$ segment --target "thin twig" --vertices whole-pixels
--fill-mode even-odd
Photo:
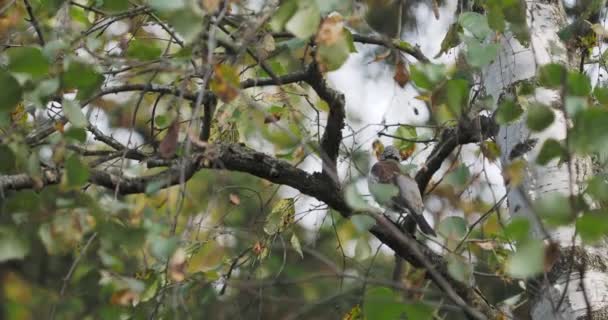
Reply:
[[[45,43],[45,42],[43,34],[38,21],[37,20],[33,12],[33,9],[29,1],[30,0],[24,0],[24,3],[29,16],[29,22],[31,23],[35,30],[37,34],[40,46],[44,47]]]

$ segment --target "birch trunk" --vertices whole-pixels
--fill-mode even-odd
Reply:
[[[497,140],[501,148],[501,159],[503,167],[508,166],[513,160],[510,155],[514,147],[531,139],[538,139],[533,149],[521,156],[527,163],[522,184],[517,187],[509,187],[508,202],[511,217],[524,216],[531,222],[533,236],[539,239],[552,241],[558,244],[561,252],[560,259],[545,276],[533,286],[528,284],[530,315],[533,320],[550,319],[586,319],[590,316],[594,319],[608,319],[608,255],[605,245],[601,247],[584,246],[577,240],[573,243],[575,232],[574,223],[569,226],[555,229],[547,229],[541,225],[530,204],[537,200],[554,192],[566,195],[577,194],[583,190],[585,181],[592,173],[589,158],[573,157],[569,168],[567,164],[560,164],[555,160],[545,166],[537,165],[535,160],[546,138],[566,139],[568,120],[562,111],[562,100],[558,91],[538,88],[532,98],[543,104],[554,107],[555,121],[549,128],[539,133],[533,133],[526,127],[524,114],[521,120],[510,125],[501,127]],[[531,42],[529,47],[525,48],[515,39],[507,35],[502,40],[501,51],[496,61],[484,71],[484,82],[487,93],[493,96],[496,103],[519,82],[534,79],[539,66],[553,62],[573,67],[576,63],[575,55],[570,55],[557,35],[557,31],[566,24],[565,14],[559,2],[526,1],[528,26],[531,34]]]

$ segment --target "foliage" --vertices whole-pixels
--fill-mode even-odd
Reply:
[[[475,8],[459,8],[435,58],[460,50],[454,63],[433,63],[417,46],[402,40],[415,5],[391,0],[364,1],[365,14],[349,1],[327,0],[245,1],[195,0],[87,1],[32,0],[0,2],[0,38],[3,44],[0,60],[0,290],[2,319],[232,318],[399,319],[463,318],[471,312],[457,303],[438,279],[447,279],[467,305],[479,306],[481,299],[472,301],[482,287],[486,303],[494,304],[522,293],[515,280],[533,278],[551,269],[552,246],[532,238],[530,221],[523,219],[504,220],[497,214],[506,210],[501,201],[483,195],[494,192],[485,171],[463,160],[467,157],[495,164],[499,158],[513,160],[501,169],[506,183],[513,189],[522,184],[527,166],[560,166],[577,156],[596,156],[601,171],[606,166],[608,88],[560,62],[540,66],[535,79],[517,82],[501,97],[486,96],[478,83],[483,71],[498,59],[505,35],[513,35],[524,48],[532,41],[523,1],[475,1]],[[327,73],[344,69],[351,56],[371,54],[373,66],[389,64],[396,90],[413,89],[432,113],[426,125],[356,120],[342,93],[328,83]],[[400,192],[390,183],[364,190],[372,155],[381,153],[383,142],[360,139],[356,127],[372,127],[399,149],[407,170],[435,204],[427,207],[438,233],[436,252],[405,234],[407,223],[383,207]],[[608,233],[604,206],[589,206],[583,199],[590,198],[602,204],[608,200],[608,179],[598,174],[589,181],[583,194],[570,197],[554,193],[530,203],[533,210],[546,226],[572,226],[587,245],[597,243]],[[566,136],[546,139],[530,159],[522,154],[503,155],[494,137],[496,126],[518,123],[535,134],[546,134],[556,126],[561,113],[572,123]],[[552,89],[560,95],[558,106],[538,103],[535,92]],[[405,270],[391,277],[394,250],[409,261]],[[413,245],[435,264],[437,277],[408,246]],[[475,143],[461,153],[460,144]],[[491,281],[477,275],[493,274]]]

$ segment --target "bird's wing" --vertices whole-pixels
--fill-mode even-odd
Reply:
[[[417,184],[414,179],[404,175],[398,175],[395,179],[397,185],[399,189],[399,193],[400,199],[399,203],[404,205],[415,214],[422,215],[424,208],[424,204]]]

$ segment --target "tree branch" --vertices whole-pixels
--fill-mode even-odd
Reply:
[[[41,47],[44,47],[45,43],[44,37],[42,31],[38,22],[33,12],[33,9],[29,1],[30,0],[24,0],[24,3],[29,16],[29,21],[32,25],[34,28],[38,37],[38,41]]]
[[[285,75],[274,78],[252,79],[246,79],[240,83],[240,87],[243,89],[254,87],[271,86],[276,85],[293,83],[297,82],[304,81],[309,77],[310,72],[307,70],[305,71],[300,71]]]
[[[337,171],[337,159],[339,152],[339,147],[342,140],[342,130],[345,125],[345,99],[343,94],[329,87],[322,74],[319,70],[317,64],[314,63],[309,66],[309,77],[306,78],[306,82],[312,87],[320,98],[327,102],[329,108],[329,112],[326,127],[321,139],[321,151],[325,154],[321,156],[323,163],[323,173],[330,177],[335,181],[338,182]]]
[[[204,111],[202,126],[199,138],[202,141],[207,142],[210,136],[211,132],[211,124],[213,117],[217,104],[217,98],[213,97],[212,99],[208,99],[203,103]]]
[[[393,40],[390,40],[390,44],[400,51],[401,51],[410,55],[417,59],[419,61],[425,63],[429,63],[430,59],[426,57],[418,47],[414,46],[407,42],[397,39]],[[379,37],[357,34],[353,34],[353,41],[361,43],[369,44],[382,45],[380,46],[390,47],[385,39]]]
[[[483,141],[484,140],[495,135],[498,131],[498,127],[493,118],[486,116],[480,116],[472,120],[461,120],[458,126],[444,129],[440,136],[439,142],[435,146],[428,157],[422,169],[418,171],[415,178],[418,184],[421,193],[424,193],[429,182],[433,175],[441,166],[443,162],[452,152],[458,145]]]

